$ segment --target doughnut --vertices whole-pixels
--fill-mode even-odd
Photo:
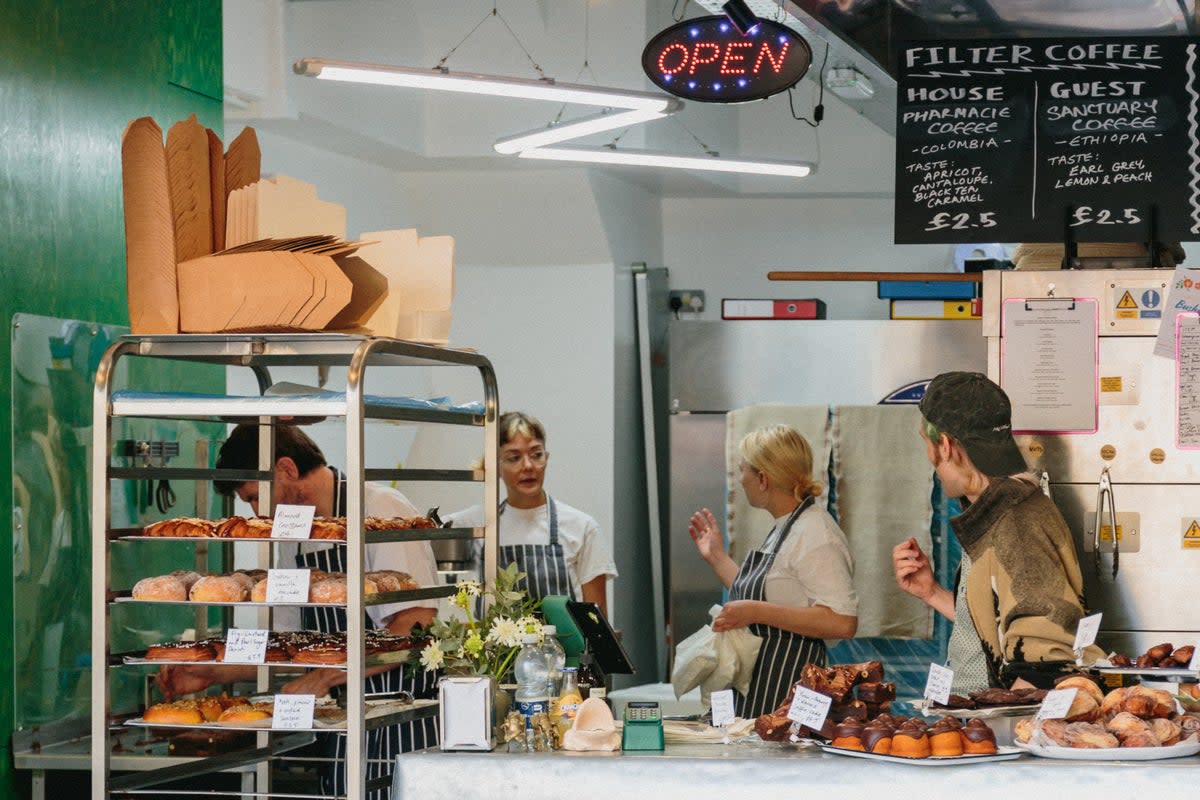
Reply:
[[[149,646],[144,657],[148,660],[201,661],[210,661],[217,660],[216,652],[208,641],[175,641]]]
[[[150,723],[191,725],[204,723],[204,719],[197,702],[193,700],[180,700],[175,702],[155,704],[147,708],[143,715],[143,721]]]
[[[220,603],[245,601],[248,596],[249,592],[242,582],[232,577],[227,576],[209,575],[198,580],[190,592],[190,599],[194,601]]]
[[[415,582],[409,574],[393,570],[380,570],[365,573],[365,578],[374,582],[377,588],[375,592],[366,591],[369,594],[378,592],[385,593],[404,591],[419,588],[419,584]]]
[[[193,570],[176,570],[169,574],[179,579],[184,586],[186,590],[190,592],[191,587],[198,581],[201,575]]]
[[[173,575],[143,578],[134,585],[131,593],[133,598],[139,600],[166,601],[182,601],[188,599],[188,590],[180,579]]]
[[[239,571],[229,573],[227,577],[231,578],[243,586],[248,596],[250,592],[259,579],[250,576],[243,572]]]
[[[250,601],[258,603],[266,602],[268,583],[268,578],[262,578],[255,583],[251,590]]]
[[[327,578],[310,584],[309,601],[315,603],[345,603],[347,599],[346,581],[344,577],[338,578]]]

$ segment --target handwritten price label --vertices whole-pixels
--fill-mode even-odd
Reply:
[[[729,689],[712,692],[710,698],[712,713],[712,724],[716,727],[723,727],[733,722],[736,716],[735,712],[733,691]]]
[[[254,664],[261,664],[265,662],[265,654],[268,638],[268,631],[259,629],[242,629],[234,628],[227,631],[226,644],[223,661],[227,663]]]
[[[315,696],[311,694],[276,694],[274,698],[272,717],[272,729],[311,729],[313,725],[315,702]]]
[[[953,670],[935,663],[931,663],[924,692],[924,697],[942,705],[948,705],[954,674]]]
[[[315,510],[315,506],[306,506],[282,504],[276,507],[273,520],[272,533],[272,538],[297,539],[310,539]]]
[[[827,718],[832,699],[828,696],[802,687],[798,687],[786,716],[797,723],[815,730],[819,730]]]
[[[1077,653],[1094,643],[1100,628],[1102,613],[1097,613],[1079,620],[1074,645],[1074,649]]]
[[[307,569],[268,569],[266,603],[304,603],[308,601],[311,570]]]
[[[1054,690],[1048,691],[1040,706],[1034,719],[1040,720],[1065,718],[1068,714],[1078,690],[1074,688]]]

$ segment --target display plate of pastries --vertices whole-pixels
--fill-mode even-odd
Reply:
[[[1191,645],[1176,647],[1167,641],[1150,648],[1139,656],[1133,658],[1119,653],[1112,653],[1102,662],[1098,662],[1092,669],[1101,674],[1146,675],[1160,677],[1200,677],[1200,670],[1187,668],[1194,657],[1195,647]]]
[[[265,656],[265,663],[302,666],[340,666],[346,663],[346,635],[342,633],[325,633],[313,631],[272,631],[269,635]],[[225,643],[220,637],[195,641],[175,641],[151,645],[142,657],[127,656],[124,661],[129,664],[154,663],[159,664],[182,663],[222,663]],[[400,636],[376,629],[367,629],[364,638],[365,651],[369,664],[396,663],[414,658],[424,644],[424,639]]]
[[[216,604],[245,603],[264,603],[267,597],[268,575],[267,570],[245,570],[221,575],[215,574],[201,575],[191,570],[177,570],[167,575],[153,576],[141,579],[131,589],[130,598],[137,601]],[[320,605],[344,605],[347,601],[347,583],[345,574],[311,570],[308,603]],[[394,570],[378,570],[365,572],[363,585],[366,596],[413,590],[421,587],[406,573]]]
[[[193,517],[182,517],[164,520],[146,525],[141,529],[139,538],[166,538],[273,539],[273,520],[268,517],[245,517],[236,515],[220,520],[210,520]],[[415,517],[364,517],[363,526],[366,531],[420,530],[443,527],[444,523],[438,518],[434,508],[428,515]],[[314,517],[309,538],[315,540],[347,541],[347,522],[345,516],[327,517]]]
[[[1190,755],[1200,752],[1200,714],[1179,712],[1173,695],[1164,690],[1139,685],[1117,688],[1105,693],[1096,682],[1085,676],[1072,676],[1057,682],[1056,689],[1075,688],[1076,694],[1065,718],[1040,720],[1031,718],[1019,721],[1014,728],[1015,744],[1041,757],[1080,760],[1157,760]]]
[[[834,726],[832,740],[820,747],[827,752],[857,757],[908,763],[943,765],[1014,759],[1022,754],[1015,747],[998,747],[994,732],[985,722],[977,719],[964,723],[952,716],[946,716],[931,724],[920,718],[903,718],[882,714],[867,723],[849,717]]]
[[[1032,688],[1012,689],[991,688],[962,695],[951,694],[947,705],[929,701],[923,710],[952,715],[962,719],[979,718],[983,719],[1002,716],[1021,716],[1031,714],[1044,698],[1047,690]]]

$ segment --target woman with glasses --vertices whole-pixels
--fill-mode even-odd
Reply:
[[[617,575],[610,543],[602,536],[597,522],[589,515],[551,497],[543,487],[548,459],[545,429],[536,418],[520,412],[508,412],[499,417],[498,426],[500,474],[508,495],[500,505],[498,565],[502,568],[513,562],[527,575],[526,584],[531,597],[539,599],[551,595],[565,595],[574,599],[595,603],[607,614],[606,596],[608,579]],[[449,516],[457,526],[482,526],[484,522],[483,506],[474,506]]]
[[[761,548],[749,552],[740,567],[729,557],[717,520],[708,508],[692,515],[688,530],[700,553],[729,592],[729,598],[711,626],[715,632],[746,627],[763,639],[746,695],[737,695],[737,715],[751,720],[778,707],[807,663],[826,664],[826,640],[853,638],[857,627],[857,598],[853,585],[853,565],[844,533],[825,509],[814,502],[823,488],[813,480],[813,457],[809,444],[799,432],[789,426],[777,425],[754,430],[740,441],[740,483],[750,505],[768,511],[776,519]]]

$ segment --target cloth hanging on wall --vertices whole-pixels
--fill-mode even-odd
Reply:
[[[748,551],[760,547],[775,520],[768,511],[751,507],[740,487],[739,463],[740,457],[738,446],[744,435],[758,428],[776,424],[789,425],[799,431],[809,443],[813,453],[814,479],[825,487],[830,455],[830,433],[829,410],[825,405],[804,406],[781,404],[763,404],[737,409],[726,413],[726,520],[731,558],[739,565]],[[818,504],[828,504],[828,491],[815,499]]]
[[[929,638],[932,634],[932,611],[925,603],[901,590],[895,582],[891,553],[895,545],[913,535],[924,552],[932,556],[931,529],[933,472],[918,432],[921,414],[915,405],[834,406],[832,414],[832,449],[837,515],[854,561],[854,581],[859,600],[857,637]]]

